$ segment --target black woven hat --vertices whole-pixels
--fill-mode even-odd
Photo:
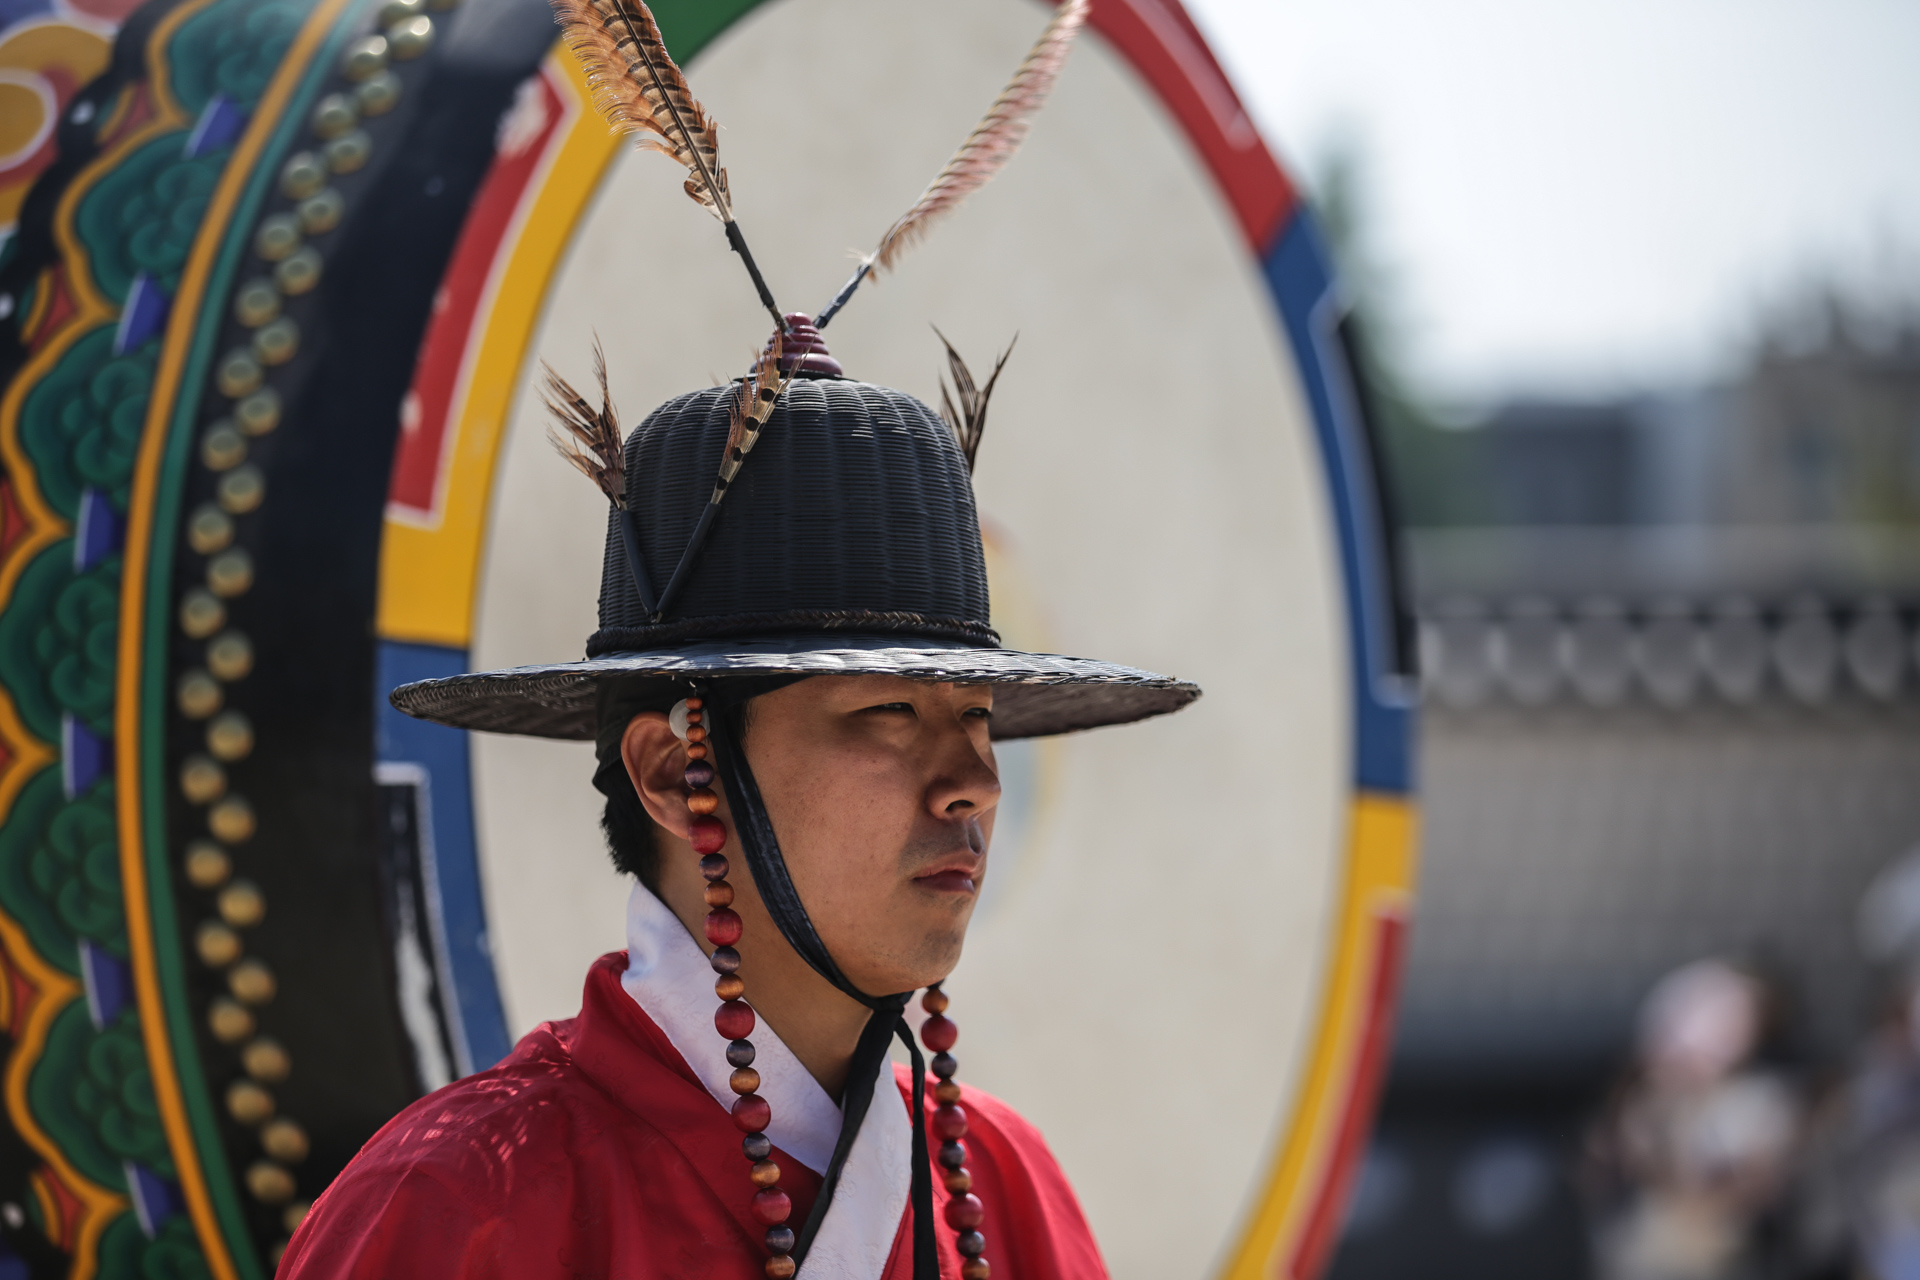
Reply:
[[[462,728],[579,739],[594,737],[597,688],[604,681],[658,678],[665,689],[731,677],[886,674],[923,680],[995,685],[994,735],[1000,739],[1039,736],[1133,721],[1180,709],[1200,693],[1193,684],[1113,663],[1005,649],[989,623],[989,593],[967,459],[947,422],[911,395],[843,377],[805,317],[790,317],[785,383],[752,454],[716,506],[714,468],[726,449],[740,383],[681,395],[653,412],[624,443],[625,510],[611,510],[596,630],[583,661],[485,672],[407,684],[392,693],[393,705],[409,714]],[[683,586],[661,612],[652,585],[672,582],[684,559]]]

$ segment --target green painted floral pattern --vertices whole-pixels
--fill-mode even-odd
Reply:
[[[152,1240],[147,1239],[134,1215],[130,1211],[110,1225],[103,1236],[100,1248],[101,1260],[99,1275],[112,1280],[209,1280],[210,1272],[200,1250],[189,1219],[180,1214],[163,1223]]]
[[[175,1175],[137,1019],[131,1007],[122,1010],[103,1030],[95,1030],[85,1001],[72,1003],[54,1020],[44,1054],[31,1073],[28,1085],[29,1103],[76,1167],[89,1179],[116,1190],[127,1190],[123,1161],[134,1161],[169,1179]]]
[[[56,811],[30,857],[27,876],[50,904],[63,925],[77,936],[94,941],[124,959],[128,953],[119,865],[113,783],[103,780],[83,796]]]
[[[229,153],[226,148],[189,159],[184,156],[180,134],[166,134],[147,144],[102,178],[81,201],[76,217],[77,232],[88,247],[94,276],[104,295],[123,302],[136,272],[146,272],[172,295]]]
[[[89,486],[105,492],[117,510],[124,512],[155,370],[158,342],[118,357],[112,352],[114,329],[105,326],[82,338],[26,397],[19,423],[21,443],[33,465],[38,486],[50,505],[68,520],[76,518],[81,490]]]
[[[73,975],[79,972],[77,940],[84,937],[122,958],[128,954],[112,782],[104,779],[71,803],[66,799],[58,767],[38,773],[23,789],[0,832],[0,906],[26,930],[36,949],[51,963]]]
[[[102,738],[111,735],[119,618],[120,556],[112,556],[80,574],[72,569],[73,542],[64,539],[43,551],[20,577],[7,610],[0,617],[0,683],[5,685],[29,730],[44,741],[59,741],[62,713],[71,714]]]
[[[223,96],[249,111],[262,95],[306,17],[308,6],[283,0],[222,0],[184,23],[170,50],[175,94],[188,111],[198,113],[213,96]]]

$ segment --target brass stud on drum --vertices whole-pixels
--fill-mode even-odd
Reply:
[[[344,214],[344,199],[336,189],[328,188],[300,203],[296,211],[301,224],[307,235],[318,235],[334,229],[339,223]]]
[[[343,74],[355,83],[364,82],[384,71],[387,64],[389,50],[386,38],[379,35],[371,35],[351,44],[343,56],[341,67]]]
[[[316,250],[307,245],[275,266],[274,280],[281,291],[290,296],[303,294],[311,290],[319,281],[322,270],[322,259]]]
[[[256,927],[264,919],[266,908],[264,896],[257,886],[247,880],[234,880],[221,891],[217,900],[217,907],[224,921],[234,928]]]
[[[378,21],[381,26],[390,27],[413,17],[423,14],[427,8],[425,0],[388,0],[380,9]]]
[[[225,624],[226,616],[225,606],[212,593],[201,587],[194,587],[184,594],[180,607],[179,618],[182,631],[192,639],[204,639],[220,629]]]
[[[246,464],[232,469],[222,476],[216,487],[216,493],[220,506],[233,515],[243,514],[257,508],[264,499],[265,478],[257,466]]]
[[[291,359],[298,349],[299,331],[296,323],[291,317],[283,316],[255,331],[253,342],[254,355],[265,365],[280,365]]]
[[[250,328],[257,327],[276,318],[281,310],[280,292],[271,280],[258,276],[244,284],[236,294],[234,309],[235,318],[242,324]]]
[[[189,719],[206,719],[219,710],[224,696],[220,686],[206,671],[196,669],[184,673],[176,686],[176,703],[181,713]]]
[[[243,952],[243,945],[238,935],[229,927],[217,921],[206,921],[199,926],[195,934],[195,951],[203,963],[212,968],[223,968],[237,960]]]
[[[215,837],[225,843],[231,845],[243,843],[252,837],[256,829],[256,819],[249,803],[239,795],[230,795],[220,800],[210,809],[208,817],[209,827]]]
[[[227,1089],[226,1100],[229,1113],[239,1124],[254,1125],[261,1124],[274,1114],[276,1104],[271,1094],[258,1084],[250,1080],[239,1080]]]
[[[261,1145],[269,1157],[283,1164],[297,1164],[303,1161],[309,1153],[309,1141],[303,1129],[296,1121],[284,1117],[268,1122],[261,1130]]]
[[[225,598],[232,598],[245,593],[252,586],[253,570],[250,555],[242,548],[236,547],[223,552],[209,563],[207,574],[208,587],[215,595]]]
[[[231,351],[222,359],[216,374],[216,384],[223,394],[235,399],[248,395],[259,388],[264,376],[261,365],[252,352],[244,348]]]
[[[248,1189],[257,1200],[267,1204],[281,1204],[291,1199],[297,1188],[292,1174],[285,1169],[268,1161],[260,1161],[249,1167],[245,1176]]]
[[[281,412],[281,401],[278,393],[273,387],[263,387],[236,403],[234,410],[234,421],[244,434],[255,437],[267,434],[277,426]]]
[[[336,93],[325,96],[315,107],[310,118],[311,128],[315,135],[324,140],[339,136],[354,127],[358,123],[359,112],[353,98],[346,94]]]
[[[209,752],[215,759],[230,762],[242,759],[251,753],[254,743],[253,730],[247,717],[239,711],[228,710],[213,718],[208,727],[207,742]]]
[[[249,1005],[260,1005],[270,1002],[276,993],[277,985],[270,969],[258,959],[249,958],[238,963],[228,973],[229,989],[238,1000]]]
[[[254,246],[258,256],[268,261],[276,262],[288,256],[300,246],[302,234],[298,219],[293,214],[277,213],[263,220],[255,234]]]
[[[187,535],[189,544],[194,551],[203,555],[211,555],[223,549],[231,543],[234,532],[231,518],[212,504],[201,504],[192,514],[188,522]]]
[[[180,785],[183,796],[192,804],[205,804],[217,799],[226,792],[227,782],[225,772],[218,763],[206,756],[197,754],[187,758],[181,768]]]
[[[304,199],[318,192],[325,184],[327,176],[326,169],[319,156],[310,151],[295,152],[282,166],[280,178],[280,190],[288,199],[299,200]]]
[[[202,463],[211,470],[224,471],[240,464],[247,455],[247,441],[232,420],[221,419],[208,429],[201,439],[200,454]]]
[[[208,1017],[209,1028],[214,1037],[223,1043],[233,1044],[245,1039],[253,1034],[255,1027],[254,1015],[237,1001],[227,996],[218,996],[209,1004]]]
[[[184,860],[184,869],[189,882],[199,889],[215,889],[229,878],[232,867],[231,858],[223,848],[210,840],[200,839],[189,843]]]
[[[371,137],[363,130],[356,129],[326,143],[324,149],[326,163],[334,174],[354,173],[365,165],[371,154]]]
[[[244,634],[237,631],[229,631],[217,637],[208,645],[207,664],[213,675],[220,680],[230,682],[244,678],[252,669],[253,653],[250,641]]]
[[[252,1077],[264,1083],[277,1083],[286,1079],[291,1070],[290,1057],[284,1047],[270,1037],[262,1036],[249,1043],[242,1052],[242,1065]]]
[[[290,1234],[297,1231],[311,1208],[311,1201],[299,1200],[288,1205],[283,1214],[282,1221],[283,1226]]]
[[[380,116],[391,110],[398,102],[401,91],[401,81],[392,71],[382,71],[359,85],[355,92],[355,98],[363,116]]]
[[[431,45],[434,34],[433,20],[423,14],[397,22],[388,29],[387,35],[392,56],[399,60],[408,60],[422,56]]]

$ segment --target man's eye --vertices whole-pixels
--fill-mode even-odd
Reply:
[[[993,714],[991,707],[975,707],[967,710],[964,714],[967,716],[984,720],[990,720]]]
[[[868,712],[873,713],[889,712],[894,713],[904,712],[911,714],[916,713],[913,704],[906,702],[894,702],[874,706],[864,709]]]

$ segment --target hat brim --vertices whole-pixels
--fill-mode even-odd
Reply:
[[[565,739],[593,739],[598,685],[605,681],[658,678],[664,686],[697,680],[776,675],[892,675],[916,680],[995,685],[993,735],[997,740],[1038,737],[1136,721],[1179,710],[1201,695],[1197,685],[1143,670],[1092,660],[1003,649],[918,647],[899,636],[820,635],[749,641],[707,641],[655,651],[610,654],[578,662],[515,668],[418,681],[393,690],[391,704],[408,715],[459,728]]]

